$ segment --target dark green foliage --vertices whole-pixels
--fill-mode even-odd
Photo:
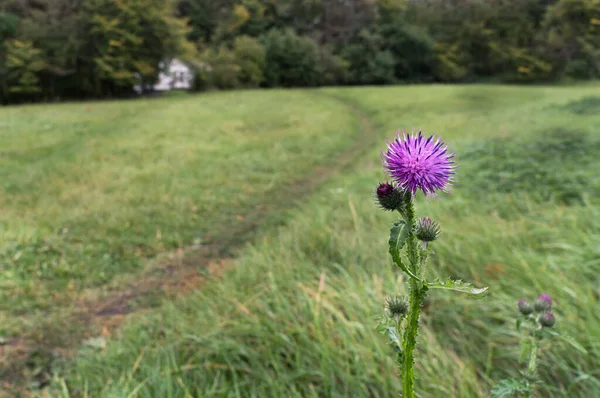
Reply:
[[[218,49],[208,50],[204,55],[204,61],[210,66],[210,70],[207,74],[207,79],[209,86],[221,89],[232,89],[240,87],[241,85],[239,80],[241,68],[237,63],[234,53],[230,50],[223,46]]]
[[[377,33],[366,30],[364,30],[359,33],[357,38],[343,49],[342,55],[350,64],[350,81],[354,84],[388,84],[395,81],[395,59],[393,53],[384,49],[384,41],[382,36]]]
[[[9,13],[0,12],[0,41],[4,40],[8,38],[13,37],[16,32],[19,20],[19,19],[16,15]]]
[[[510,379],[506,380],[503,380],[493,387],[490,397],[493,398],[509,398],[528,397],[532,396],[533,392],[531,385],[525,381],[518,379]]]
[[[557,130],[552,132],[548,132],[538,139],[526,141],[518,141],[495,140],[486,143],[480,147],[467,152],[462,156],[470,166],[470,184],[463,186],[476,195],[488,195],[492,193],[509,193],[519,195],[528,195],[540,201],[552,201],[568,203],[582,202],[586,195],[600,195],[600,182],[597,171],[593,166],[600,150],[600,140],[584,134],[570,131]]]
[[[388,51],[393,54],[395,63],[394,72],[396,78],[401,80],[416,81],[427,81],[433,79],[433,62],[435,42],[429,35],[425,29],[407,24],[397,20],[395,23],[382,27],[382,36],[385,42],[385,46]]]
[[[139,83],[150,85],[157,79],[160,61],[177,56],[186,59],[193,57],[195,48],[184,39],[188,32],[186,21],[175,17],[175,3],[171,0],[138,0],[125,2],[114,0],[93,0],[82,2],[78,0],[40,0],[25,7],[9,1],[15,15],[4,14],[0,17],[0,55],[0,74],[3,88],[0,95],[11,101],[56,98],[54,97],[112,96],[132,93],[134,84]],[[20,19],[19,25],[15,26],[15,16]]]
[[[560,0],[546,11],[542,25],[544,32],[545,45],[555,69],[555,74],[559,76],[566,76],[576,78],[600,78],[600,2],[596,0]]]
[[[321,71],[319,63],[319,48],[316,42],[308,38],[297,35],[294,31],[288,29],[283,31],[273,30],[264,36],[262,40],[265,48],[265,84],[269,87],[281,86],[285,87],[306,86],[315,86],[321,84]]]
[[[246,36],[240,36],[235,39],[233,46],[233,54],[237,64],[240,68],[238,78],[240,84],[246,87],[258,87],[260,83],[264,80],[264,76],[263,72],[265,64],[265,51],[263,47],[256,39]]]
[[[354,84],[391,84],[397,82],[444,82],[485,81],[529,83],[566,79],[596,79],[600,77],[600,2],[596,0],[540,0],[462,1],[350,0],[343,2],[320,0],[100,0],[0,0],[0,102],[62,98],[132,95],[134,83],[150,88],[158,76],[159,62],[177,57],[194,64],[199,53],[218,63],[213,85],[209,76],[200,75],[193,89],[281,86],[287,87]],[[21,60],[9,75],[7,60],[9,42],[16,40],[21,49],[13,49]],[[25,68],[23,60],[30,58],[34,65]],[[249,38],[259,39],[261,46]]]

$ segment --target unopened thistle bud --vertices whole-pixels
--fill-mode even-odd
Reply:
[[[437,222],[428,217],[423,217],[417,224],[415,233],[417,238],[422,241],[426,242],[430,242],[436,240],[439,236],[441,232],[440,228]]]
[[[409,306],[408,300],[402,296],[391,296],[386,299],[386,309],[398,320],[404,318],[408,314]]]
[[[517,305],[520,312],[524,315],[529,315],[529,314],[533,313],[534,309],[532,305],[527,301],[523,299],[522,299],[518,301]]]
[[[548,311],[551,309],[552,305],[552,301],[550,296],[546,294],[541,294],[536,300],[534,304],[534,307],[537,312],[541,312]]]
[[[403,191],[397,189],[392,185],[388,183],[380,183],[377,188],[375,193],[376,199],[382,209],[392,211],[396,210],[400,211],[404,210],[406,195]]]
[[[550,327],[554,326],[555,322],[555,317],[553,313],[551,312],[547,312],[543,314],[542,315],[539,320],[541,325],[544,327]]]

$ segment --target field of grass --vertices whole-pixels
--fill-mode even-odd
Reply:
[[[41,348],[72,346],[73,341],[99,330],[88,330],[88,314],[121,313],[159,302],[154,291],[173,270],[180,272],[170,279],[199,279],[199,268],[192,254],[203,248],[200,258],[231,255],[233,249],[269,226],[282,223],[282,212],[309,193],[316,180],[333,172],[344,155],[349,159],[373,143],[360,136],[362,123],[349,106],[323,95],[297,91],[273,91],[268,93],[254,92],[177,97],[151,100],[11,107],[0,109],[0,182],[0,336],[9,343],[0,349],[16,351],[25,343]],[[0,370],[0,376],[12,372]]]
[[[225,272],[207,273],[201,288],[133,316],[103,344],[82,345],[73,360],[55,362],[54,382],[47,393],[57,397],[336,396],[399,396],[399,384],[389,345],[374,329],[386,295],[405,292],[405,284],[386,254],[388,228],[395,217],[374,207],[370,191],[383,177],[378,153],[399,126],[439,132],[457,154],[458,180],[452,194],[428,201],[418,196],[417,212],[437,218],[444,229],[428,269],[429,278],[448,275],[491,287],[490,295],[482,300],[433,291],[425,306],[417,355],[418,390],[427,397],[486,397],[494,381],[518,375],[518,335],[514,328],[516,299],[548,292],[556,302],[557,328],[576,339],[587,351],[580,352],[558,339],[542,348],[539,396],[600,397],[600,201],[600,87],[410,86],[406,87],[227,93],[127,103],[103,103],[0,109],[2,182],[2,323],[9,338],[45,326],[36,341],[62,327],[42,318],[49,307],[67,308],[91,288],[106,285],[118,287],[123,274],[139,275],[140,269],[176,249],[200,250],[206,233],[231,245],[226,235],[269,196],[274,204],[297,196],[274,196],[301,181],[323,173],[317,166],[330,165],[345,152],[354,155],[352,164],[340,167],[298,207],[274,217],[291,206],[275,206],[256,222],[262,231],[235,235],[252,242],[227,263]],[[358,143],[365,152],[350,149]]]

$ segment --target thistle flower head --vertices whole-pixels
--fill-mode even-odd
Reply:
[[[436,240],[439,236],[441,232],[440,228],[437,222],[428,217],[425,217],[417,222],[415,234],[418,239],[425,242],[430,242]]]
[[[376,202],[377,201],[382,209],[391,211],[396,210],[402,211],[404,209],[406,197],[406,194],[396,188],[392,184],[385,182],[387,183],[380,183],[375,191]]]
[[[547,312],[543,314],[542,315],[539,320],[541,325],[544,327],[550,327],[554,326],[556,320],[554,314],[551,312]]]
[[[534,306],[535,310],[539,312],[548,311],[552,308],[552,301],[550,296],[546,294],[541,294],[536,300],[534,304]]]
[[[408,300],[404,297],[400,296],[391,296],[386,299],[386,308],[394,317],[402,318],[408,314],[409,306]]]
[[[532,305],[526,300],[524,299],[520,299],[517,304],[517,306],[522,315],[528,315],[532,313],[533,313],[534,309]]]
[[[403,130],[393,141],[388,142],[387,151],[383,153],[383,164],[390,176],[401,189],[410,192],[414,196],[417,190],[421,189],[426,196],[434,196],[437,190],[446,191],[451,183],[452,174],[455,174],[454,154],[449,152],[446,144],[433,136],[424,138],[421,132],[408,134]]]

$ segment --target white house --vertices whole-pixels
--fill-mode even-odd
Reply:
[[[157,91],[166,91],[174,89],[189,89],[192,87],[193,77],[193,72],[192,68],[176,58],[169,61],[166,61],[159,63],[159,70],[160,70],[157,82],[152,86],[152,90]],[[134,90],[139,93],[143,92],[140,84],[134,86]],[[150,87],[146,87],[147,92]]]
[[[190,89],[193,81],[193,72],[189,66],[177,59],[172,59],[168,65],[168,68],[162,61],[159,65],[161,71],[159,74],[158,80],[152,88],[156,91],[164,91],[174,89]]]

